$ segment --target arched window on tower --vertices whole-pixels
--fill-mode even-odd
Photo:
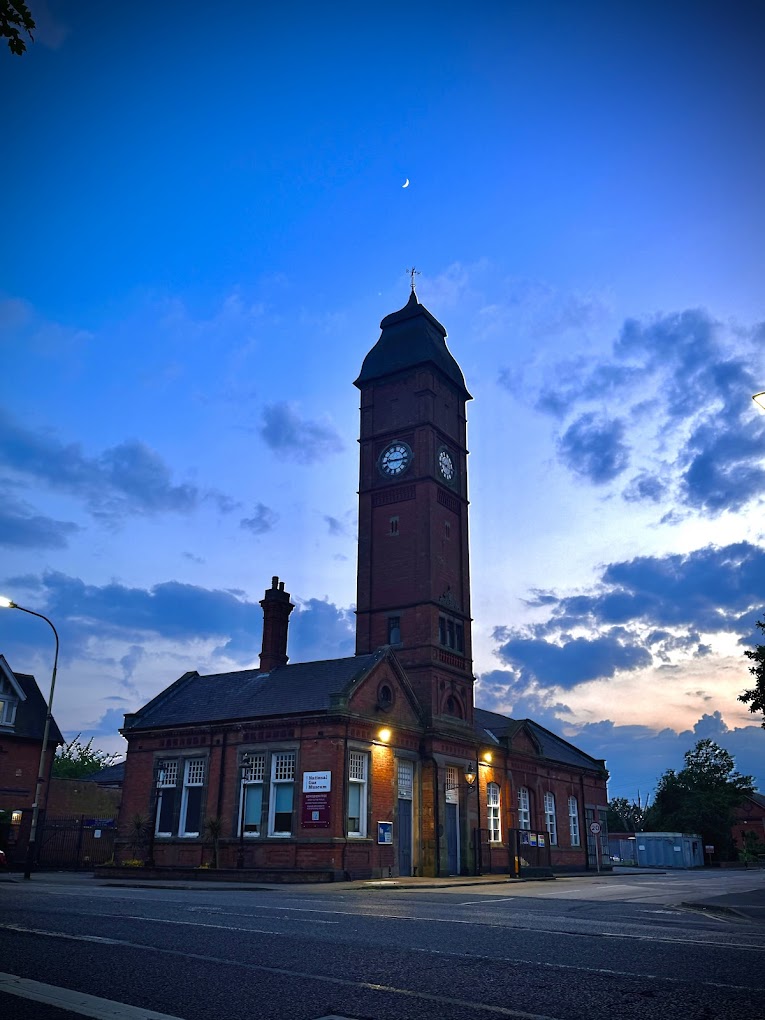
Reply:
[[[461,719],[463,718],[463,711],[459,700],[453,695],[449,695],[446,700],[445,705],[445,714]]]

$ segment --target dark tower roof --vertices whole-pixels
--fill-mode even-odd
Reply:
[[[465,399],[473,399],[466,388],[462,371],[446,345],[446,330],[418,300],[413,290],[409,300],[403,308],[383,318],[380,325],[382,331],[379,339],[364,360],[360,374],[354,384],[359,387],[373,380],[429,363],[441,371],[461,392]]]

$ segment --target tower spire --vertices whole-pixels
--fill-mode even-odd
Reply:
[[[411,284],[411,290],[412,294],[415,294],[415,276],[422,274],[413,266],[405,272],[410,276]]]

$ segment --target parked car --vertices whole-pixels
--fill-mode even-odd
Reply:
[[[7,867],[7,861],[5,852],[2,850],[0,850],[0,869],[3,869]]]

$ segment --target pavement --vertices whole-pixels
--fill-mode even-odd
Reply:
[[[333,883],[289,883],[285,884],[239,881],[152,879],[127,879],[103,878],[94,872],[44,871],[34,873],[30,881],[48,886],[78,885],[84,888],[90,884],[106,887],[174,890],[277,891],[294,894],[304,892],[327,894],[346,894],[350,892],[388,891],[396,892],[493,885],[520,887],[528,883],[555,882],[557,886],[573,880],[599,881],[628,877],[638,881],[668,874],[666,870],[659,869],[615,867],[607,871],[570,873],[549,878],[518,878],[502,875],[471,876],[442,878],[420,877],[406,877]],[[765,885],[754,876],[763,869],[752,870],[753,887],[735,890],[719,896],[706,896],[701,900],[678,901],[674,906],[729,920],[754,921],[765,924]],[[25,883],[21,872],[0,872],[0,883]],[[561,888],[561,896],[565,899],[565,891]]]

